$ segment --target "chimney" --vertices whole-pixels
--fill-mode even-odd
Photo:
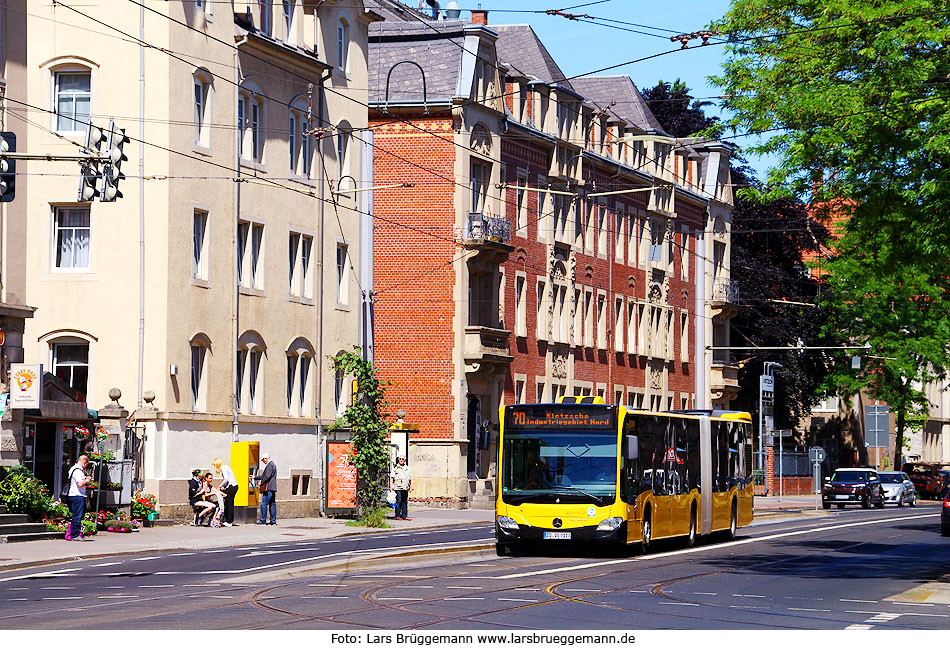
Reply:
[[[472,16],[472,24],[483,25],[488,25],[488,10],[484,10],[479,8],[471,10]]]

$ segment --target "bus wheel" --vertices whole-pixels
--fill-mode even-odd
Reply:
[[[641,545],[643,553],[647,553],[649,551],[652,538],[652,532],[651,517],[648,511],[644,517],[642,524],[642,534]]]
[[[737,508],[734,500],[731,509],[730,520],[730,524],[726,536],[727,541],[734,541],[736,537],[737,525]]]
[[[696,543],[697,535],[697,531],[696,512],[695,507],[691,509],[690,520],[690,524],[689,531],[687,539],[687,547],[695,547]]]

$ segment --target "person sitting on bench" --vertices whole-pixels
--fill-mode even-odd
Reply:
[[[214,503],[204,500],[204,481],[202,478],[202,471],[196,468],[192,473],[192,477],[189,481],[188,488],[189,503],[192,507],[195,513],[194,526],[200,525],[202,520],[214,511],[215,507]]]

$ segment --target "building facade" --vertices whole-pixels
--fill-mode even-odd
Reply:
[[[554,401],[565,395],[599,395],[608,402],[655,410],[726,407],[738,387],[724,360],[705,348],[717,342],[728,347],[729,290],[728,249],[732,205],[728,147],[715,142],[677,141],[664,134],[629,77],[566,79],[529,25],[488,25],[487,12],[474,10],[472,23],[453,16],[430,17],[390,1],[377,4],[386,21],[372,25],[370,38],[371,122],[377,143],[376,185],[414,182],[411,197],[376,195],[376,362],[382,376],[395,382],[389,397],[420,430],[410,446],[416,500],[490,504],[495,464],[499,407],[505,403]]]
[[[352,191],[371,182],[368,164],[366,51],[368,26],[379,17],[357,2],[209,2],[186,0],[141,8],[133,3],[70,7],[54,2],[32,2],[23,34],[26,64],[24,105],[7,105],[7,118],[20,121],[32,151],[78,154],[90,122],[104,129],[112,117],[130,138],[116,202],[77,201],[77,176],[59,163],[33,161],[18,168],[17,207],[24,209],[24,295],[35,297],[36,315],[26,326],[24,358],[43,364],[92,404],[107,404],[110,388],[120,388],[133,421],[125,447],[137,462],[137,481],[170,511],[187,500],[184,486],[192,468],[206,468],[214,457],[228,458],[231,441],[258,441],[277,463],[286,514],[319,510],[323,432],[332,425],[345,400],[326,358],[359,343],[361,287],[371,281],[371,248],[359,245],[372,211],[367,194]],[[54,441],[75,422],[52,421],[35,430],[37,449]]]

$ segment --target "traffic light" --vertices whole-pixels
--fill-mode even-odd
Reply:
[[[86,160],[80,163],[81,170],[78,197],[78,201],[83,202],[93,201],[99,194],[97,187],[99,176],[99,164],[97,160]],[[87,129],[86,136],[85,149],[89,154],[99,155],[101,144],[107,138],[101,129],[90,123]]]
[[[104,202],[112,202],[117,198],[121,198],[122,194],[118,188],[119,181],[126,177],[121,171],[121,163],[129,159],[123,152],[124,144],[130,141],[125,134],[125,130],[114,126],[114,123],[110,121],[110,126],[107,136],[107,142],[105,154],[109,159],[103,166],[103,182],[100,200]]]
[[[10,132],[0,132],[0,202],[9,202],[14,199],[16,174],[16,161],[7,157],[6,153],[16,152],[16,137],[14,133]]]

